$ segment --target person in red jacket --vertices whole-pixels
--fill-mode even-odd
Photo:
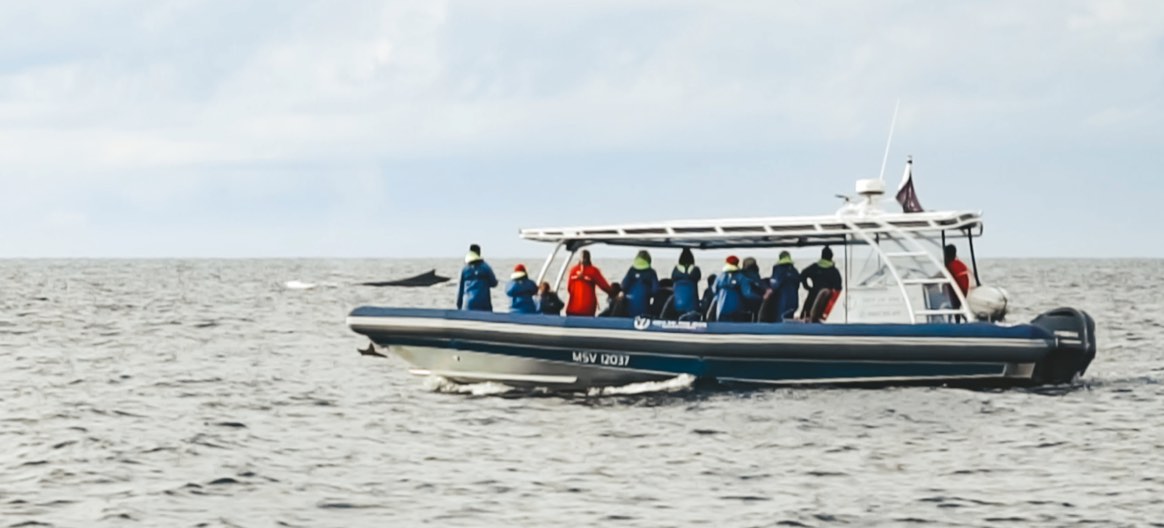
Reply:
[[[568,288],[569,298],[565,313],[570,316],[595,316],[598,304],[595,290],[596,286],[604,292],[610,295],[611,287],[598,268],[592,265],[590,251],[582,250],[580,261],[569,273]]]
[[[951,244],[944,247],[944,258],[946,267],[953,278],[957,286],[964,296],[968,294],[970,287],[970,270],[964,262],[957,258],[956,247]],[[949,296],[952,308],[957,309],[961,307],[961,303],[958,296],[953,291],[947,291]]]

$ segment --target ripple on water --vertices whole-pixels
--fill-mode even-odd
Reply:
[[[427,271],[456,274],[458,261],[308,260],[0,261],[0,447],[0,526],[343,526],[422,525],[823,526],[975,525],[1058,526],[1092,523],[1133,526],[1160,525],[1158,487],[1164,459],[1146,454],[1164,448],[1158,403],[1164,398],[1164,369],[1158,346],[1164,335],[1164,266],[1162,261],[996,261],[982,267],[984,282],[1006,285],[1016,301],[1015,320],[1028,320],[1041,308],[1077,304],[1097,318],[1101,343],[1098,360],[1080,383],[1027,390],[889,389],[709,389],[684,378],[569,396],[492,384],[460,385],[437,378],[413,378],[399,359],[366,358],[353,351],[366,343],[343,326],[347,310],[362,303],[448,307],[456,286],[415,289],[362,288],[352,284]],[[1130,304],[1110,292],[1110,284],[1135,285],[1139,302]],[[286,290],[289,281],[316,284],[312,289]],[[599,262],[608,270],[624,268],[624,262]],[[495,261],[498,270],[517,262]]]

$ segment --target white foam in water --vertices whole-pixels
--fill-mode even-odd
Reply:
[[[484,396],[502,394],[512,391],[515,388],[496,382],[487,382],[468,384],[459,384],[440,376],[427,376],[424,380],[424,384],[425,388],[431,391],[444,393],[467,394],[475,396]]]
[[[299,290],[316,288],[316,284],[303,282],[295,280],[285,282],[284,286],[288,289],[295,289]]]
[[[622,386],[597,388],[593,388],[588,391],[588,395],[593,396],[626,395],[630,395],[660,392],[676,392],[688,389],[693,385],[696,379],[694,375],[684,374],[677,377],[663,381],[635,383]]]

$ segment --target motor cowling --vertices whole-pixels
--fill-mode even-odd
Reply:
[[[1096,329],[1095,321],[1086,312],[1071,308],[1060,308],[1041,314],[1030,323],[1046,330],[1055,339],[1055,348],[1048,353],[1046,357],[1036,363],[1032,380],[1039,384],[1054,383],[1067,383],[1084,374],[1096,355],[1097,345],[1095,333]]]

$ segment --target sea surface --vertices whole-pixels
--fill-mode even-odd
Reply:
[[[574,396],[519,392],[490,384],[467,386],[410,376],[401,360],[359,356],[355,350],[367,342],[345,328],[345,315],[357,305],[450,306],[456,288],[382,289],[356,286],[361,281],[397,278],[432,268],[455,276],[458,261],[341,260],[0,260],[0,527],[681,526],[1164,526],[1164,260],[996,260],[983,263],[983,282],[1007,287],[1013,298],[1012,320],[1028,320],[1042,310],[1065,305],[1084,308],[1098,320],[1099,356],[1080,384],[1039,390],[977,391],[945,388],[694,390],[687,379]]]

